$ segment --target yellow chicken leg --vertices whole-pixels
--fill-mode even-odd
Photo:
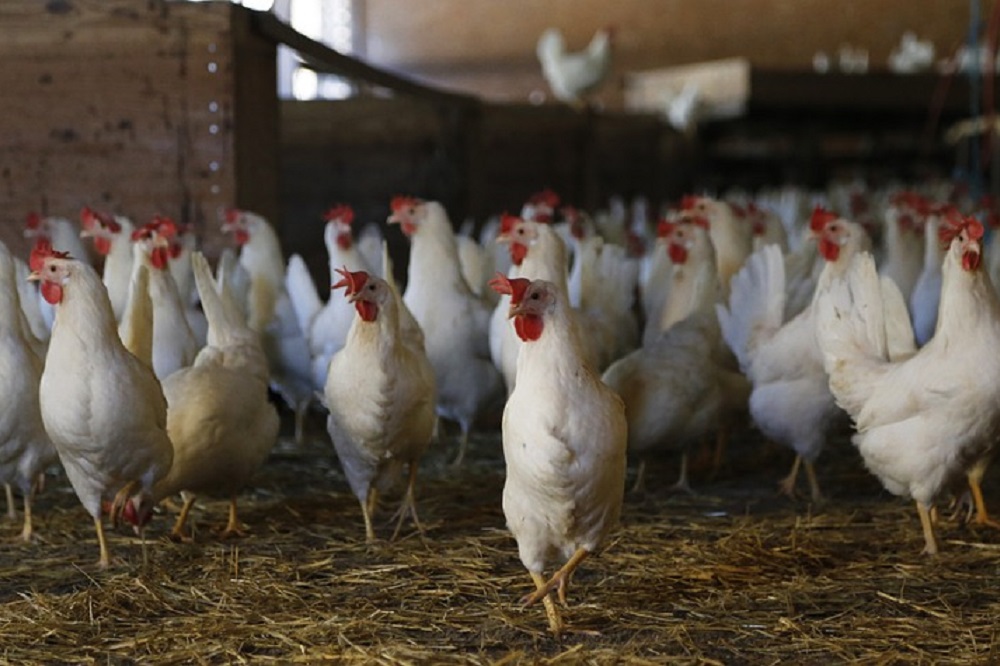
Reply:
[[[561,602],[565,604],[568,582],[572,574],[584,559],[589,555],[589,551],[583,548],[579,548],[564,566],[560,569],[540,588],[534,593],[525,597],[523,601],[525,606],[529,606],[546,597],[554,589],[558,589],[559,598]]]
[[[192,494],[184,496],[184,503],[180,510],[174,525],[169,535],[170,540],[185,542],[191,541],[191,537],[185,533],[184,528],[190,512],[195,502],[196,496]]]
[[[640,459],[635,481],[630,491],[633,494],[641,494],[645,492],[646,459]]]
[[[981,486],[981,480],[986,467],[983,465],[977,465],[968,475],[968,484],[970,488],[975,506],[975,524],[997,528],[1000,528],[1000,523],[990,517],[983,496]]]
[[[801,456],[797,455],[789,474],[779,482],[779,492],[791,498],[795,499],[795,487],[800,466],[803,461]]]
[[[925,542],[924,554],[935,555],[938,553],[938,547],[933,528],[930,509],[917,501],[917,508],[920,516]]]
[[[238,518],[237,509],[237,499],[235,495],[230,499],[229,508],[229,514],[228,521],[226,526],[219,536],[222,538],[229,538],[244,537],[246,533],[241,524]]]
[[[99,559],[97,564],[100,569],[107,569],[110,565],[110,559],[109,552],[100,515],[98,515],[94,520],[95,527],[99,544],[100,554]]]
[[[812,500],[817,503],[823,502],[825,498],[823,496],[821,491],[816,473],[814,464],[807,461],[803,461],[810,489],[810,495]]]
[[[366,537],[366,543],[372,543],[376,541],[376,537],[372,521],[372,515],[377,505],[377,489],[374,487],[370,487],[367,494],[366,500],[360,502],[365,525]]]
[[[24,519],[21,537],[24,542],[30,542],[33,533],[32,512],[32,493],[30,491],[24,495]]]
[[[15,521],[17,518],[14,495],[12,486],[9,484],[4,484],[7,504],[6,516],[8,520]]]
[[[407,488],[403,501],[395,517],[397,522],[392,538],[394,540],[396,539],[407,514],[411,516],[415,526],[420,534],[424,534],[424,529],[420,522],[416,509],[415,494],[415,488],[418,465],[414,462],[409,462],[409,476]]]
[[[550,595],[546,592],[542,597],[542,599],[551,632],[557,635],[565,628],[559,611]],[[536,586],[537,591],[543,590],[547,583],[541,573],[529,572]]]

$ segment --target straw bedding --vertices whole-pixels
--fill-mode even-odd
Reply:
[[[1000,532],[946,520],[938,528],[943,552],[935,559],[920,555],[922,536],[914,507],[883,492],[845,440],[833,442],[821,460],[820,475],[830,501],[820,507],[775,496],[776,482],[791,462],[790,452],[770,448],[750,432],[735,442],[715,479],[694,476],[695,496],[669,494],[677,460],[655,461],[644,496],[627,496],[622,528],[599,556],[586,561],[575,577],[564,617],[572,630],[557,638],[550,635],[541,607],[522,608],[517,601],[533,587],[506,532],[499,500],[504,472],[498,432],[475,436],[466,465],[458,471],[446,465],[455,448],[450,441],[434,446],[421,467],[418,506],[427,532],[419,536],[407,522],[398,540],[389,542],[394,504],[388,501],[377,514],[380,543],[366,545],[359,507],[347,487],[318,418],[302,447],[282,441],[239,501],[246,537],[222,541],[212,531],[225,522],[226,501],[200,500],[193,514],[195,542],[179,544],[166,540],[173,515],[156,516],[144,543],[124,530],[111,534],[113,568],[99,572],[93,526],[62,478],[54,473],[36,506],[37,539],[29,545],[18,542],[19,524],[0,522],[0,662],[22,664],[97,663],[545,663],[996,663],[1000,607]],[[995,473],[986,479],[987,501],[998,511]]]

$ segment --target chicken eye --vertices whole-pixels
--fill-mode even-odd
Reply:
[[[530,298],[534,300],[538,300],[540,298],[540,294],[538,292],[534,292],[536,293],[531,294]]]
[[[524,229],[522,228],[518,228],[516,231],[517,234],[523,236],[524,234]]]

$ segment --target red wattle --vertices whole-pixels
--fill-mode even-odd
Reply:
[[[520,243],[513,242],[510,246],[510,254],[512,262],[515,266],[520,266],[528,253],[528,247]]]
[[[417,225],[413,223],[408,221],[404,221],[401,226],[403,231],[406,236],[411,237],[416,233],[417,229]]]
[[[826,239],[820,239],[819,244],[819,250],[824,259],[831,262],[835,261],[839,258],[840,246],[836,243]]]
[[[245,245],[249,241],[250,237],[249,233],[245,230],[241,229],[237,229],[234,233],[234,238],[236,243],[240,246]]]
[[[160,270],[167,268],[169,261],[169,251],[165,248],[154,248],[150,255],[150,262],[153,267]]]
[[[671,260],[676,264],[682,264],[686,262],[688,255],[687,249],[681,245],[671,243],[668,246],[668,254]]]
[[[345,250],[349,250],[352,246],[352,238],[350,234],[338,234],[336,238],[336,242],[339,248]]]
[[[63,289],[61,285],[51,282],[44,281],[41,285],[41,294],[47,302],[53,305],[57,304],[62,301],[63,293]]]
[[[355,304],[356,310],[364,322],[372,322],[376,320],[378,312],[377,305],[368,301],[358,300]]]
[[[965,271],[974,271],[978,269],[981,261],[981,254],[978,252],[968,251],[963,253],[962,258],[962,265]]]
[[[544,324],[543,319],[536,315],[516,315],[514,321],[515,331],[520,339],[526,342],[538,340],[543,332]]]
[[[95,248],[98,253],[103,256],[107,256],[110,252],[111,246],[111,242],[109,239],[102,237],[94,237],[94,242]]]

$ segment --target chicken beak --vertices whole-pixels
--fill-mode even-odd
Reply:
[[[80,238],[91,238],[97,236],[92,230],[88,229],[82,229],[79,234]]]
[[[31,271],[27,277],[27,281],[39,281],[42,279],[39,271]]]

